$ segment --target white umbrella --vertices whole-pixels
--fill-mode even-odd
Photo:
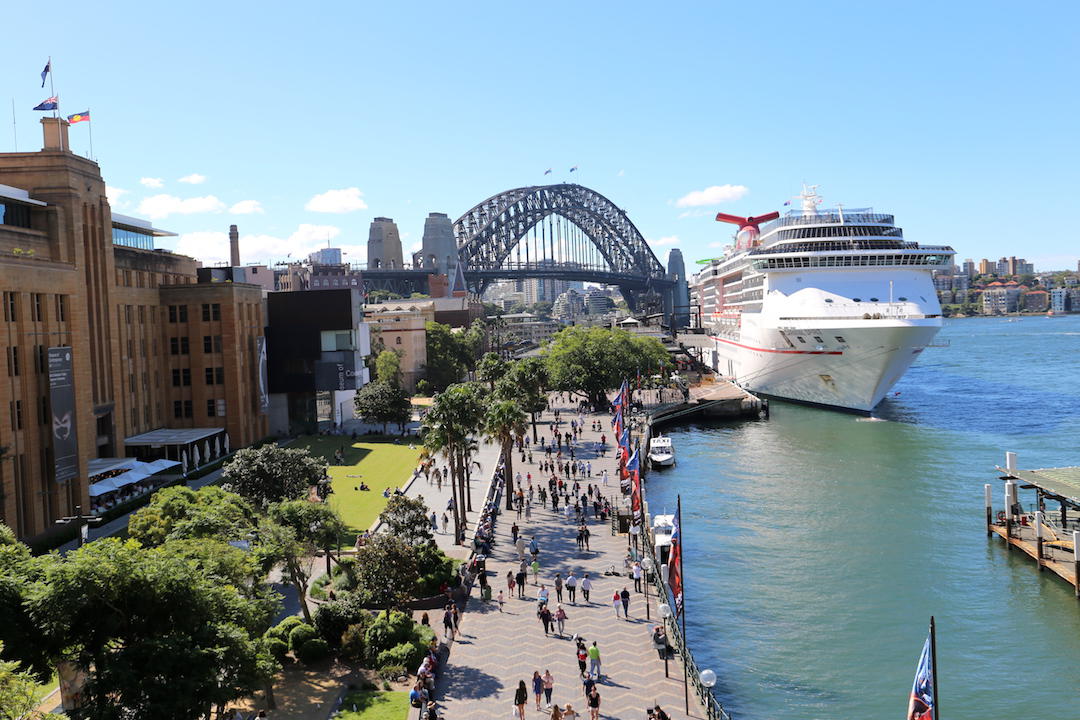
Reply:
[[[188,470],[188,456],[186,450],[181,452],[181,461],[183,474],[186,475]]]
[[[204,455],[208,463],[211,459],[212,453],[209,441],[204,441]]]
[[[198,446],[197,444],[193,446],[193,466],[196,467],[201,466],[202,462]]]
[[[217,453],[220,458],[224,453],[224,443],[223,436],[219,435],[217,438]]]
[[[230,441],[228,433],[224,433],[224,448],[226,453],[228,453],[230,449]]]

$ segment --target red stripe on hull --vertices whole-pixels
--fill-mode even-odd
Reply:
[[[710,336],[711,339],[733,345],[745,349],[754,351],[778,354],[799,354],[822,355],[843,355],[842,351],[813,351],[785,350],[769,349],[752,347],[714,336]]]

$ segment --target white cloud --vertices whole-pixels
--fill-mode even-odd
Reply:
[[[368,208],[362,197],[363,193],[356,187],[344,188],[346,189],[329,190],[321,194],[316,195],[307,202],[305,209],[313,212],[334,213],[345,213]]]
[[[714,211],[707,209],[696,209],[694,210],[688,210],[683,212],[678,215],[678,219],[682,219],[690,217],[699,217],[712,216]]]
[[[713,241],[708,244],[708,247],[713,248],[722,248],[726,246],[731,244],[731,242],[721,241]]]
[[[302,224],[290,236],[284,237],[265,234],[247,234],[240,237],[241,256],[247,262],[267,262],[286,259],[302,259],[315,250],[326,246],[327,240],[340,236],[341,230],[335,226]],[[176,252],[191,256],[208,264],[227,262],[229,258],[229,244],[227,232],[219,231],[201,231],[181,234],[176,243]],[[361,248],[347,246],[347,262],[362,262]]]
[[[674,204],[678,207],[695,207],[715,205],[739,200],[747,194],[748,190],[745,186],[725,184],[723,185],[711,186],[703,190],[693,191],[678,199]]]
[[[152,188],[161,188],[164,184],[161,178],[156,178],[148,177],[140,178],[139,182],[144,186]]]
[[[677,245],[680,239],[676,236],[666,236],[656,240],[647,240],[648,244],[652,246],[658,246]]]
[[[247,214],[261,214],[265,211],[258,200],[244,200],[234,204],[228,210],[232,214],[246,215]]]
[[[181,198],[166,194],[160,194],[143,199],[138,207],[138,213],[151,219],[160,219],[176,214],[182,214],[215,213],[223,211],[226,207],[224,203],[214,196],[197,197],[193,198]]]
[[[201,184],[206,180],[206,176],[197,173],[193,173],[186,176],[179,178],[178,181],[182,183],[193,184]]]
[[[106,185],[106,195],[111,205],[117,206],[126,205],[126,201],[121,200],[122,196],[129,193],[128,190],[116,187]]]

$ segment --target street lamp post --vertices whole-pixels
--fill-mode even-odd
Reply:
[[[71,516],[66,516],[56,520],[56,524],[68,524],[73,522],[77,523],[77,548],[81,548],[88,540],[88,532],[90,524],[96,524],[101,522],[102,518],[92,515],[85,515],[81,514],[81,505],[75,505],[75,515]]]
[[[713,698],[711,692],[717,681],[716,673],[710,669],[706,669],[700,672],[699,678],[700,682],[706,689],[709,697],[705,698],[708,714],[708,706]]]
[[[661,603],[658,608],[661,616],[664,620],[665,638],[665,644],[666,642],[666,632],[667,628],[666,623],[667,619],[671,617],[672,612],[670,606],[666,603]],[[665,646],[664,658],[665,670],[665,678],[669,678],[669,662],[668,653]]]
[[[649,591],[650,577],[654,567],[654,563],[651,555],[645,555],[642,562],[642,566],[645,573],[645,591],[645,597],[646,617],[647,621],[651,620],[649,604]]]

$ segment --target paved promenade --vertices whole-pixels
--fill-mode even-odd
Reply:
[[[469,599],[459,635],[451,650],[448,664],[441,676],[438,696],[448,718],[507,720],[511,716],[514,692],[520,680],[525,680],[529,691],[526,718],[547,718],[550,710],[536,711],[531,684],[532,672],[550,670],[555,679],[553,701],[564,707],[569,701],[584,719],[589,717],[571,635],[579,634],[590,644],[596,640],[601,654],[603,680],[599,684],[601,718],[644,719],[646,708],[658,704],[673,718],[684,718],[683,669],[675,656],[669,660],[670,679],[665,679],[663,662],[651,645],[651,628],[660,622],[656,599],[650,587],[651,623],[645,620],[644,594],[634,592],[632,578],[626,576],[623,562],[627,552],[627,536],[611,536],[610,522],[589,521],[591,550],[579,550],[576,545],[576,526],[550,510],[550,501],[545,509],[534,505],[530,518],[517,520],[527,543],[534,535],[540,546],[540,580],[551,592],[550,608],[554,611],[558,604],[552,582],[555,574],[573,571],[579,579],[587,572],[593,582],[590,604],[584,602],[579,588],[575,605],[564,591],[563,606],[568,616],[565,637],[546,636],[536,614],[538,585],[533,585],[531,571],[524,601],[507,593],[506,572],[518,569],[517,553],[510,540],[510,528],[517,514],[504,510],[498,522],[496,547],[486,566],[494,597],[502,589],[507,600],[501,613],[495,601],[483,602],[477,589]],[[607,458],[598,458],[591,447],[601,434],[586,430],[577,445],[577,458],[592,462],[592,484],[600,485],[599,472],[606,467],[611,480],[602,493],[614,500],[619,495],[616,464],[609,451]],[[616,618],[611,596],[625,587],[631,592],[630,619]],[[520,453],[515,457],[514,474],[532,472],[534,484],[538,484],[541,455],[534,447],[534,464],[519,465]],[[610,446],[612,433],[608,416],[586,416],[585,427],[598,418]],[[691,717],[703,717],[691,690]],[[551,412],[544,415],[544,434],[550,439]],[[564,410],[561,431],[568,431],[571,414]],[[603,575],[612,565],[621,576]]]

